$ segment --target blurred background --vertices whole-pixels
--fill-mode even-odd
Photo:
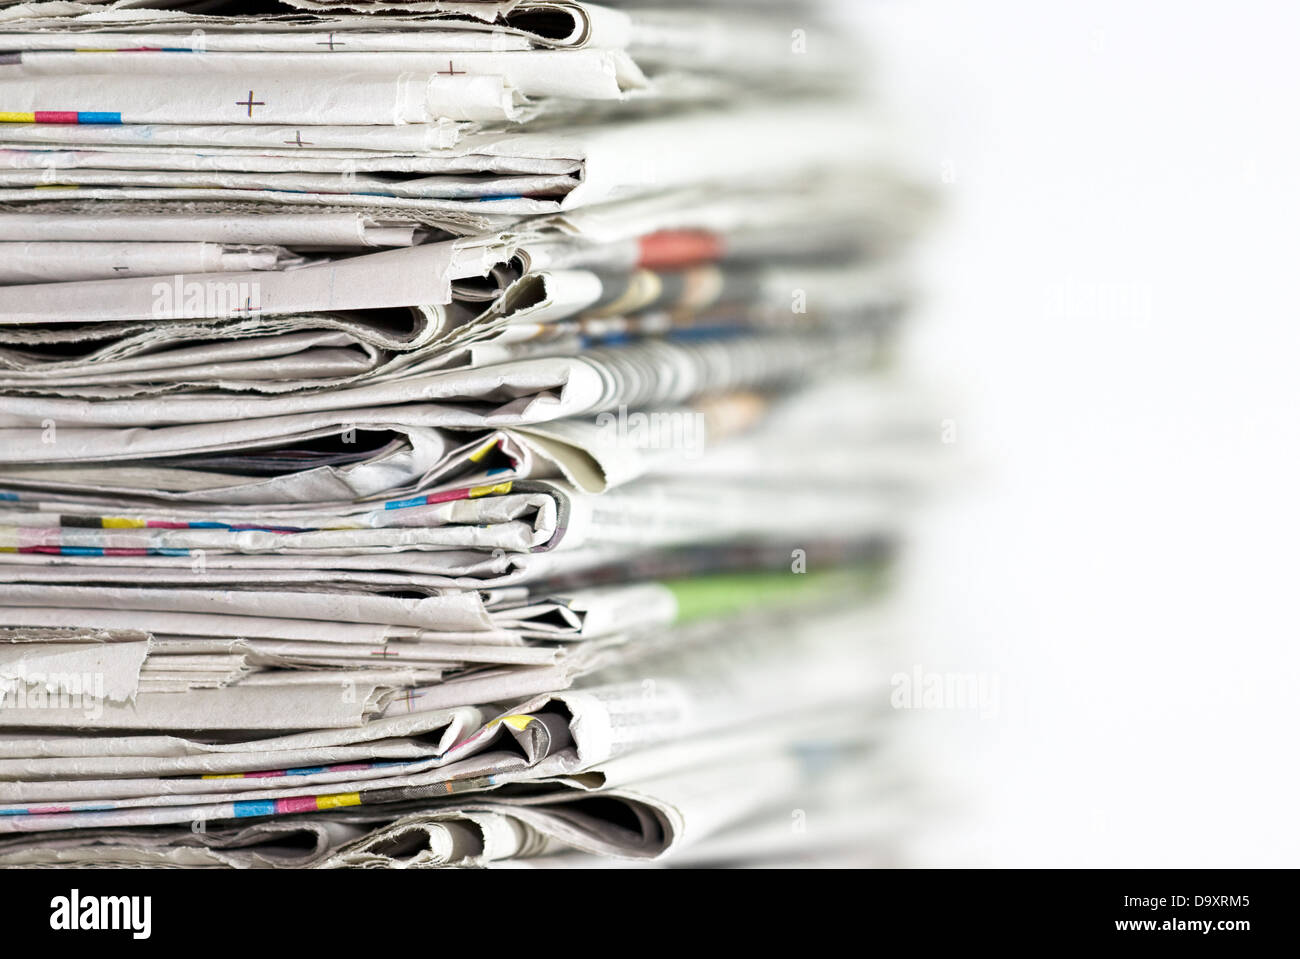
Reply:
[[[1287,3],[1039,3],[855,0],[845,6],[877,52],[876,82],[909,126],[946,212],[925,250],[925,298],[908,339],[908,365],[949,388],[947,432],[966,473],[928,509],[902,577],[916,662],[898,662],[898,669],[979,678],[996,691],[996,710],[916,709],[901,724],[935,783],[935,811],[909,859],[923,865],[1294,866],[1300,858],[1294,814],[1297,653],[1297,317],[1295,289],[1300,166],[1294,107],[1300,76],[1293,48],[1300,12]]]

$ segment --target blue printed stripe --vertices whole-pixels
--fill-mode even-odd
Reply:
[[[237,801],[233,803],[233,815],[237,818],[271,815],[275,814],[275,804],[273,800],[255,800],[253,801]]]
[[[384,506],[386,510],[396,509],[422,505],[427,505],[427,495],[410,499],[386,502]]]

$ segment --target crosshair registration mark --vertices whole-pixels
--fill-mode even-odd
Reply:
[[[253,107],[259,105],[265,105],[265,101],[257,101],[253,100],[254,93],[250,89],[247,101],[236,101],[236,105],[247,106],[247,115],[251,118],[253,115]]]

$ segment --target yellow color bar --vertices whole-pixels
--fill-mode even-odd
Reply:
[[[497,445],[499,441],[495,437],[487,442],[484,446],[469,456],[470,460],[475,463],[479,462],[487,456]]]
[[[358,792],[344,794],[322,795],[316,797],[318,810],[358,805],[362,804]]]
[[[101,517],[101,523],[103,528],[124,529],[145,528],[146,524],[143,520],[119,517]]]

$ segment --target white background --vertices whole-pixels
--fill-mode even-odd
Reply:
[[[907,570],[917,661],[930,671],[990,672],[998,678],[998,714],[909,713],[922,764],[948,807],[912,855],[922,864],[1181,866],[1300,864],[1298,670],[1300,325],[1295,286],[1300,279],[1299,13],[1288,3],[858,2],[851,5],[871,31],[885,91],[915,125],[922,171],[942,193],[948,211],[925,256],[926,291],[910,342],[910,365],[947,388],[967,473],[928,513]]]

